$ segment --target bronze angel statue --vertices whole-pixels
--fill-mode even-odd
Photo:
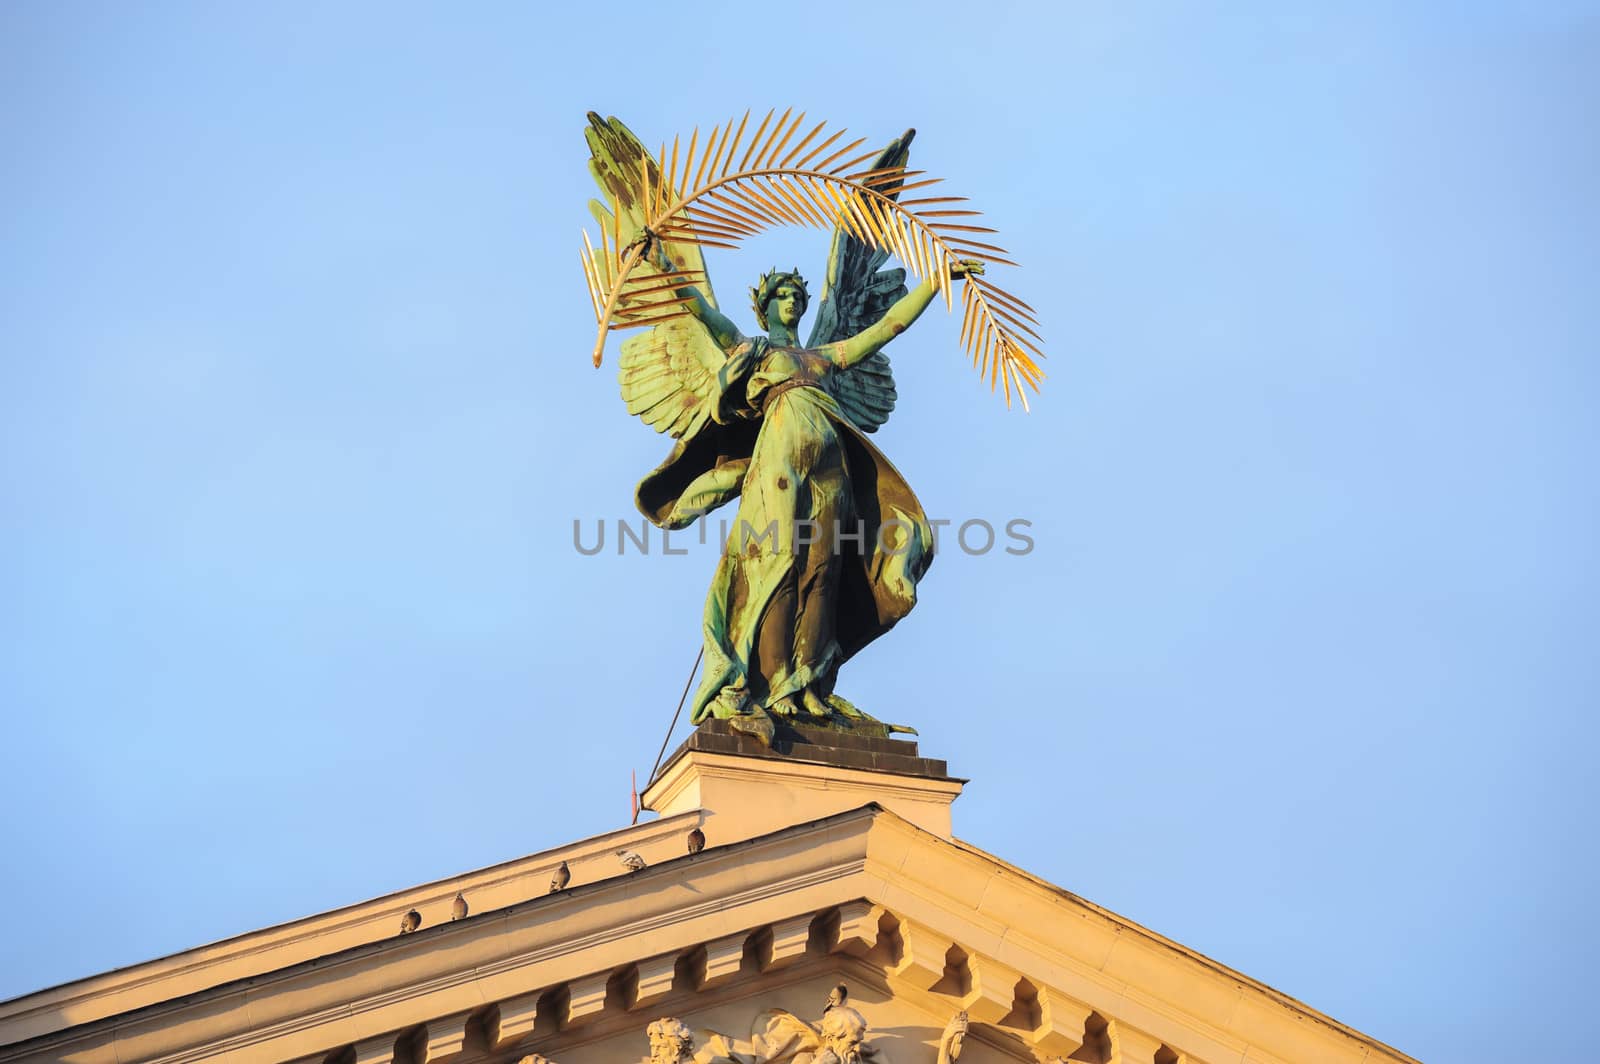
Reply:
[[[968,234],[990,232],[960,220],[976,212],[945,208],[955,197],[918,199],[919,215],[900,202],[904,193],[932,184],[906,169],[912,130],[882,149],[833,167],[858,141],[817,162],[840,133],[801,156],[823,127],[788,147],[804,116],[763,123],[735,168],[745,124],[716,129],[697,158],[693,139],[680,167],[677,145],[653,158],[623,124],[589,114],[592,172],[609,202],[591,204],[603,231],[599,250],[586,240],[584,263],[601,332],[596,361],[609,329],[647,326],[649,330],[622,343],[619,378],[627,410],[677,440],[666,460],[638,484],[636,505],[659,528],[681,529],[737,498],[737,510],[708,594],[703,618],[704,670],[690,708],[693,723],[715,716],[770,741],[778,718],[803,723],[866,721],[834,688],[840,666],[909,613],[933,555],[933,529],[909,484],[867,436],[884,424],[895,405],[895,384],[884,347],[962,279],[970,351],[992,378],[1002,375],[1008,396],[1042,376],[1031,358],[1032,309],[982,280],[985,262],[1006,261]],[[804,343],[799,329],[812,297],[798,270],[766,272],[749,292],[758,331],[749,336],[719,307],[705,269],[702,247],[732,247],[739,238],[779,222],[835,227],[814,323]],[[905,268],[885,268],[893,252],[923,277],[909,290]]]

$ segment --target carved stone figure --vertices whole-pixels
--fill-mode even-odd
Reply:
[[[773,1009],[762,1012],[754,1023],[747,1051],[739,1049],[726,1036],[705,1031],[705,1048],[696,1057],[698,1064],[860,1064],[864,1062],[883,1063],[874,1048],[866,1044],[868,1025],[861,1013],[845,1005],[837,1005],[827,1009],[819,1026],[814,1026],[784,1010]]]
[[[647,1028],[650,1049],[649,1064],[687,1064],[694,1059],[694,1034],[687,1025],[674,1018],[666,1017],[653,1022]]]
[[[961,1054],[969,1023],[968,1013],[960,1010],[949,1022],[942,1033],[939,1044],[937,1064],[953,1064]]]
[[[821,1023],[821,1049],[814,1058],[814,1064],[862,1064],[863,1059],[875,1057],[875,1051],[865,1045],[867,1026],[865,1018],[856,1010],[847,1006],[840,1006],[828,1010]]]
[[[885,148],[828,168],[863,143],[858,141],[818,161],[840,134],[817,143],[821,124],[789,147],[802,118],[763,121],[735,169],[745,127],[714,130],[703,153],[652,157],[621,122],[590,114],[591,170],[609,202],[590,204],[602,227],[601,247],[586,250],[584,262],[601,336],[594,353],[597,366],[609,329],[649,325],[649,332],[622,345],[620,380],[628,410],[678,441],[665,462],[638,484],[636,505],[658,527],[679,530],[736,498],[739,505],[706,601],[703,618],[704,672],[690,707],[692,722],[714,717],[770,742],[779,717],[820,725],[890,730],[833,693],[840,666],[908,614],[933,554],[932,528],[919,501],[894,466],[866,437],[885,422],[895,403],[895,385],[883,348],[961,279],[965,342],[989,380],[1019,394],[1039,381],[1030,309],[983,279],[984,263],[1008,262],[967,234],[982,233],[947,196],[900,201],[901,193],[932,182],[907,182],[911,130]],[[774,223],[834,226],[833,244],[814,328],[803,345],[798,330],[811,296],[798,271],[769,271],[751,292],[760,333],[748,337],[719,308],[705,271],[702,247],[726,247]],[[908,291],[905,269],[882,269],[892,252],[923,279]]]

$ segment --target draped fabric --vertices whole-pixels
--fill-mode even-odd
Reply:
[[[705,669],[692,706],[692,721],[768,708],[808,686],[823,699],[832,691],[839,666],[905,616],[915,604],[916,585],[932,560],[932,531],[918,500],[894,466],[850,422],[823,386],[835,367],[818,353],[776,347],[761,337],[739,344],[719,372],[711,420],[676,445],[666,461],[641,481],[635,499],[642,512],[660,528],[679,529],[737,496],[739,500],[707,598],[704,615]]]

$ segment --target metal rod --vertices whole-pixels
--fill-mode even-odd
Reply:
[[[698,651],[673,718],[647,781],[647,788],[653,781],[669,744],[672,733],[675,728],[699,667],[703,658],[704,648],[703,644]]]

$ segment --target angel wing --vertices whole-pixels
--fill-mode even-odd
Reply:
[[[835,228],[823,293],[807,347],[815,348],[847,338],[877,322],[897,300],[907,294],[905,269],[881,270],[888,257],[887,250],[871,247],[842,226]],[[850,369],[829,377],[830,389],[845,414],[861,430],[871,433],[886,422],[896,402],[896,390],[888,357],[881,350]],[[913,128],[888,145],[871,166],[872,171],[905,167],[909,156],[909,146],[916,133]],[[899,184],[882,189],[887,196],[898,200]]]
[[[680,439],[692,432],[708,419],[714,381],[705,366],[718,364],[724,356],[702,324],[683,310],[667,316],[652,328],[625,341],[620,347],[619,382],[626,409],[656,430]],[[605,234],[613,234],[617,246],[641,230],[646,220],[641,190],[660,184],[659,166],[635,135],[615,117],[604,119],[590,111],[586,138],[591,151],[590,172],[609,202],[590,200],[590,209]],[[666,241],[670,258],[684,266],[680,274],[668,276],[644,261],[635,267],[619,300],[615,319],[621,322],[640,317],[659,320],[675,301],[675,287],[694,282],[711,305],[716,306],[701,249],[696,243]],[[602,248],[592,258],[599,268],[605,254]]]

